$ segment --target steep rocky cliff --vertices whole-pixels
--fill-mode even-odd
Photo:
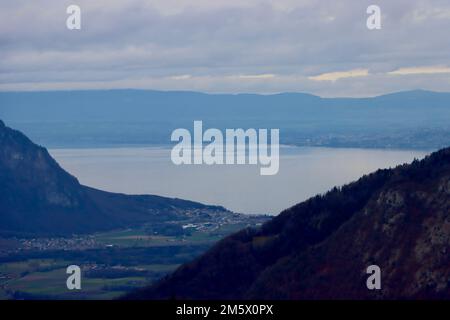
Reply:
[[[39,235],[66,235],[74,233],[84,233],[130,226],[150,222],[160,222],[185,218],[185,212],[196,210],[199,214],[203,213],[226,212],[222,207],[207,206],[194,202],[149,195],[137,196],[109,193],[81,185],[77,179],[62,169],[43,147],[37,146],[21,133],[9,128],[0,120],[0,235],[34,236]]]

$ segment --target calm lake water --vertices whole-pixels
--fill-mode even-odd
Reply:
[[[187,199],[209,204],[221,205],[233,211],[245,213],[262,213],[277,214],[282,210],[319,193],[323,193],[335,186],[339,186],[352,181],[379,168],[387,168],[422,158],[428,153],[421,151],[412,151],[294,147],[282,146],[280,150],[280,166],[278,174],[273,176],[261,176],[258,165],[187,165],[175,166],[170,159],[170,148],[156,147],[85,149],[51,149],[50,153],[62,167],[78,178],[82,184],[108,191],[132,194],[152,194]]]

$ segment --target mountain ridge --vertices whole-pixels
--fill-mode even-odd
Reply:
[[[420,299],[450,299],[450,213],[450,147],[429,155],[423,160],[391,169],[379,170],[341,188],[335,188],[324,195],[320,195],[287,209],[258,229],[245,229],[223,240],[202,256],[192,262],[182,266],[172,274],[154,285],[128,295],[125,299]],[[366,268],[373,264],[381,266],[382,290],[368,290],[366,286]]]
[[[48,147],[89,147],[123,145],[170,144],[171,132],[178,128],[191,128],[194,120],[202,120],[205,126],[219,129],[234,128],[279,128],[281,133],[280,143],[305,146],[346,147],[439,149],[450,144],[450,93],[443,93],[423,91],[411,91],[366,98],[325,98],[303,93],[285,93],[269,95],[247,94],[208,94],[192,92],[170,92],[139,90],[87,90],[80,91],[0,92],[0,117],[10,125],[21,130],[35,141]]]
[[[191,201],[150,195],[129,195],[107,192],[81,185],[77,179],[61,168],[44,147],[36,145],[21,132],[8,128],[0,119],[0,234],[7,235],[65,235],[73,233],[87,233],[131,226],[145,223],[184,219],[188,211],[197,214],[214,214],[214,212],[232,213],[219,206],[210,206]]]
[[[439,91],[423,89],[415,89],[403,90],[363,97],[342,96],[332,97],[326,97],[307,92],[299,91],[286,91],[270,93],[239,92],[235,93],[229,92],[208,92],[188,90],[164,90],[150,89],[128,88],[115,88],[113,89],[72,89],[50,90],[2,90],[0,93],[12,94],[21,93],[54,93],[58,92],[62,93],[79,92],[102,92],[129,91],[168,94],[175,93],[214,96],[240,96],[238,95],[246,96],[260,96],[265,97],[269,96],[290,95],[308,96],[323,99],[368,99],[396,95],[423,94],[427,95],[432,94],[450,94],[450,92],[446,91]]]

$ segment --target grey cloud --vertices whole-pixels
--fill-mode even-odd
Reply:
[[[383,30],[369,31],[365,26],[367,6],[374,1],[338,1],[287,0],[274,2],[266,0],[227,1],[223,0],[161,1],[96,1],[80,0],[75,2],[82,8],[82,31],[70,31],[65,28],[65,8],[74,1],[19,0],[0,3],[0,90],[33,89],[140,87],[152,89],[195,90],[217,92],[260,92],[305,91],[327,96],[354,96],[364,94],[370,95],[393,91],[420,88],[450,91],[449,74],[417,74],[392,77],[389,72],[402,68],[430,66],[450,66],[450,44],[447,33],[450,26],[450,2],[437,0],[425,1],[421,0],[375,1],[382,8]],[[345,72],[356,69],[369,69],[369,76],[354,78],[345,78],[334,81],[312,81],[311,77],[326,73]],[[264,78],[235,76],[273,74],[274,77]],[[183,78],[178,75],[191,75]]]

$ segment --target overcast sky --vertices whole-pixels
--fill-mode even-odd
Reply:
[[[348,0],[340,1],[310,0],[117,0],[0,0],[0,90],[31,90],[121,88],[137,88],[171,90],[192,90],[206,92],[249,92],[262,93],[289,92],[307,92],[325,96],[370,96],[390,92],[420,88],[438,91],[450,91],[450,0]],[[367,7],[372,4],[380,5],[382,14],[382,30],[371,30],[366,27]],[[66,7],[74,3],[81,7],[81,30],[67,30],[66,25]]]

